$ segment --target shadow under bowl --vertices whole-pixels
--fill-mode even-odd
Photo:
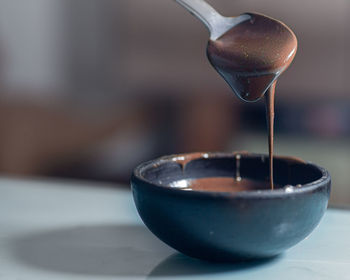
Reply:
[[[186,191],[182,189],[170,186],[172,182],[181,180],[211,177],[233,177],[238,167],[241,177],[267,183],[269,174],[268,155],[245,153],[206,153],[204,154],[187,154],[166,156],[139,165],[134,171],[131,178],[131,183],[134,200],[139,214],[146,225],[157,237],[170,246],[186,255],[197,258],[214,261],[232,261],[272,257],[281,253],[306,238],[319,223],[327,207],[329,198],[331,181],[329,173],[324,169],[314,164],[291,157],[274,157],[274,180],[275,184],[283,187],[277,187],[273,190],[254,190],[235,192]],[[301,186],[287,190],[282,186],[291,185],[295,186],[300,184]]]

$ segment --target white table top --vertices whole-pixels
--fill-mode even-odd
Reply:
[[[130,192],[125,189],[113,189],[106,184],[65,181],[19,180],[2,178],[0,184],[0,279],[50,280],[55,279],[192,279],[281,279],[285,280],[306,279],[350,279],[350,211],[336,210],[328,210],[320,225],[311,236],[278,258],[268,262],[230,265],[226,264],[210,264],[185,257],[162,243],[149,232],[138,217]]]

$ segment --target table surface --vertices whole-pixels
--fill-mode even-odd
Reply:
[[[284,279],[309,279],[350,279],[350,211],[329,209],[319,227],[305,240],[279,257],[269,261],[237,264],[212,264],[192,259],[178,253],[161,242],[148,231],[138,216],[130,192],[125,188],[113,188],[107,184],[70,181],[24,180],[1,178],[0,186],[0,279],[48,280],[53,279],[186,279]]]

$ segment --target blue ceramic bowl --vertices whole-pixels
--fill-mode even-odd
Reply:
[[[131,183],[134,200],[138,211],[146,226],[160,239],[170,246],[186,255],[197,258],[215,261],[231,261],[271,257],[277,255],[306,238],[319,223],[327,207],[329,198],[331,181],[329,173],[324,169],[316,165],[291,157],[274,157],[274,178],[275,184],[280,186],[293,185],[298,187],[286,189],[282,187],[271,190],[262,190],[244,191],[235,193],[217,192],[187,191],[169,186],[172,182],[192,178],[215,177],[233,177],[236,173],[237,153],[207,153],[205,154],[189,154],[166,156],[139,165],[132,174]],[[240,174],[242,178],[264,181],[268,181],[268,155],[241,153],[239,162]],[[191,159],[184,167],[176,160],[180,159]]]

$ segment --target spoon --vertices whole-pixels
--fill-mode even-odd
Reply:
[[[255,13],[247,13],[234,17],[225,17],[220,14],[204,0],[174,0],[184,7],[205,24],[210,33],[210,39],[207,48],[207,56],[212,65],[230,86],[238,97],[243,100],[249,102],[253,102],[259,100],[277,79],[288,67],[292,61],[296,52],[297,46],[297,40],[292,30],[283,23],[277,20],[267,16]]]
[[[246,20],[250,18],[249,15],[244,14],[237,17],[225,17],[220,14],[211,6],[207,2],[203,0],[174,0],[181,5],[202,22],[208,29],[210,33],[210,40],[215,40],[217,39],[233,27],[241,22]]]

